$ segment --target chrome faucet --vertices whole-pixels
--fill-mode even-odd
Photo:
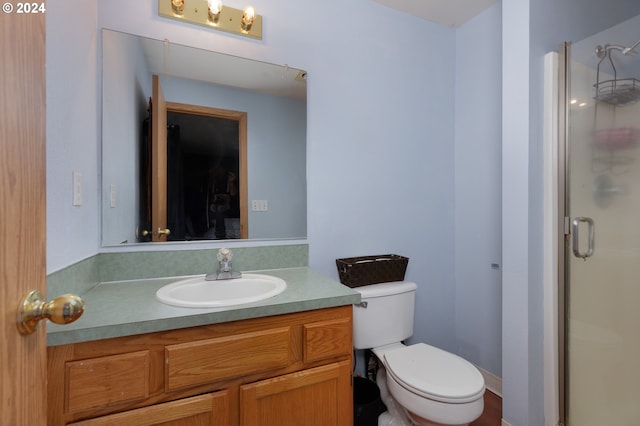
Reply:
[[[242,275],[240,272],[232,270],[232,265],[231,261],[233,254],[230,249],[226,248],[222,248],[217,252],[218,267],[216,273],[206,274],[205,280],[221,280],[237,278],[241,277]]]

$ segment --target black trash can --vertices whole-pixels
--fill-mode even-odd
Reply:
[[[353,389],[354,395],[354,426],[378,426],[378,417],[388,409],[380,398],[380,391],[376,383],[368,379],[361,377],[355,377]]]

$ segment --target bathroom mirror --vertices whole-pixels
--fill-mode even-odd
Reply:
[[[245,186],[246,229],[242,236],[248,239],[283,239],[306,238],[306,72],[286,66],[275,65],[157,40],[105,29],[102,35],[102,245],[151,244],[142,236],[149,231],[138,214],[149,201],[149,180],[143,166],[147,152],[141,148],[147,135],[149,112],[153,108],[152,77],[157,74],[166,103],[192,106],[196,110],[204,108],[241,113],[246,116],[246,169],[239,183]],[[240,231],[221,236],[213,232],[213,217],[208,215],[207,220],[211,219],[210,232],[201,232],[195,237],[187,232],[184,241],[241,237]],[[191,180],[187,188],[180,186],[185,179],[165,170],[168,186],[180,188],[177,193],[198,192],[198,184]],[[220,134],[229,133],[223,129],[206,131],[205,143],[216,144]],[[218,167],[223,159],[206,158],[212,169]],[[225,150],[227,157],[229,152],[237,152],[237,147]],[[201,209],[206,216],[211,205]],[[182,135],[202,132],[186,132],[183,127]],[[219,146],[211,148],[214,152],[223,149]],[[149,174],[156,176],[156,170],[148,170]],[[187,165],[182,169],[191,170],[193,166]],[[167,122],[167,128],[177,123]],[[168,210],[177,208],[168,204]],[[166,154],[172,156],[173,149]]]

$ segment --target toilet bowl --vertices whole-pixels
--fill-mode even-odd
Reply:
[[[392,398],[402,409],[413,424],[418,425],[432,426],[436,425],[461,426],[467,425],[481,415],[484,407],[483,397],[485,389],[484,379],[478,369],[466,360],[454,354],[424,343],[405,345],[401,342],[413,334],[413,319],[416,284],[408,281],[361,286],[355,289],[360,292],[363,303],[354,307],[354,349],[371,349],[385,371],[384,384]]]
[[[485,389],[484,379],[478,370],[472,364],[460,357],[424,343],[419,343],[409,346],[400,344],[374,348],[373,352],[381,362],[385,370],[386,384],[390,394],[399,405],[403,407],[407,415],[415,425],[467,425],[481,415],[484,407],[483,397]]]

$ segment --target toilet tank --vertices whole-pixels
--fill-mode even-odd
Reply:
[[[415,296],[416,284],[409,281],[399,281],[358,287],[352,289],[361,293],[361,305],[354,305],[353,316],[353,343],[355,349],[370,349],[388,344],[400,342],[413,334]]]

